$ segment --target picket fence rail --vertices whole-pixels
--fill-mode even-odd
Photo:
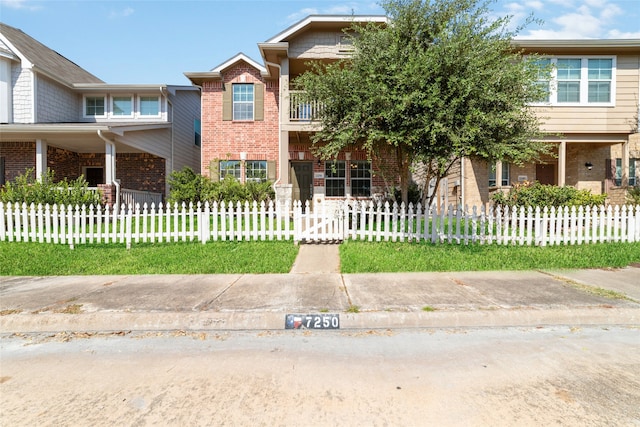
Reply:
[[[379,204],[351,200],[313,210],[309,202],[279,203],[204,203],[167,206],[159,204],[112,207],[92,206],[68,206],[0,203],[0,241],[15,242],[32,242],[74,245],[82,244],[123,243],[130,247],[132,243],[143,243],[196,241],[204,244],[211,241],[290,240],[296,242],[357,240],[370,241],[422,241],[452,244],[546,245],[577,245],[591,243],[640,241],[640,206],[617,206],[505,209],[490,207],[456,209],[452,206],[440,211],[418,205]]]

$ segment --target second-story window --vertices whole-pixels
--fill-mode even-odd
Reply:
[[[105,115],[105,96],[86,96],[84,99],[84,115],[88,117],[103,116]]]
[[[542,98],[538,103],[562,106],[613,106],[615,99],[615,92],[616,57],[561,57],[544,59],[553,67],[547,85],[543,75],[539,75],[538,82],[543,88],[548,89],[548,96],[546,100]]]
[[[579,59],[557,59],[557,103],[576,103],[580,102],[581,60]]]
[[[242,121],[249,121],[254,119],[254,84],[233,84],[233,120]]]
[[[160,100],[158,96],[139,96],[139,116],[160,116]]]
[[[112,116],[131,117],[133,114],[133,100],[131,96],[112,96]]]
[[[593,103],[607,103],[611,101],[612,66],[612,59],[588,59],[588,102]]]

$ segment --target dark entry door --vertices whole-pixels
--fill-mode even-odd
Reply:
[[[291,162],[291,178],[293,195],[293,200],[300,200],[302,201],[311,200],[313,196],[313,162]]]
[[[555,165],[551,164],[536,164],[536,179],[540,184],[549,185],[555,185],[556,180],[555,179]]]

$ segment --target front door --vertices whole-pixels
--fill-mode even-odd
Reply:
[[[555,164],[536,164],[536,179],[540,184],[549,185],[555,185]]]
[[[292,162],[290,171],[292,184],[293,200],[299,200],[303,202],[307,200],[311,200],[313,196],[313,162]]]

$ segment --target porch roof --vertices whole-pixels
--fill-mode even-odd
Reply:
[[[173,125],[169,122],[126,123],[121,122],[117,123],[49,123],[27,124],[0,124],[0,142],[13,142],[34,141],[39,138],[50,145],[76,152],[105,152],[104,142],[98,134],[98,130],[105,137],[115,142],[117,150],[121,152],[144,152],[136,147],[124,143],[122,138],[128,132],[156,130],[169,128]]]

